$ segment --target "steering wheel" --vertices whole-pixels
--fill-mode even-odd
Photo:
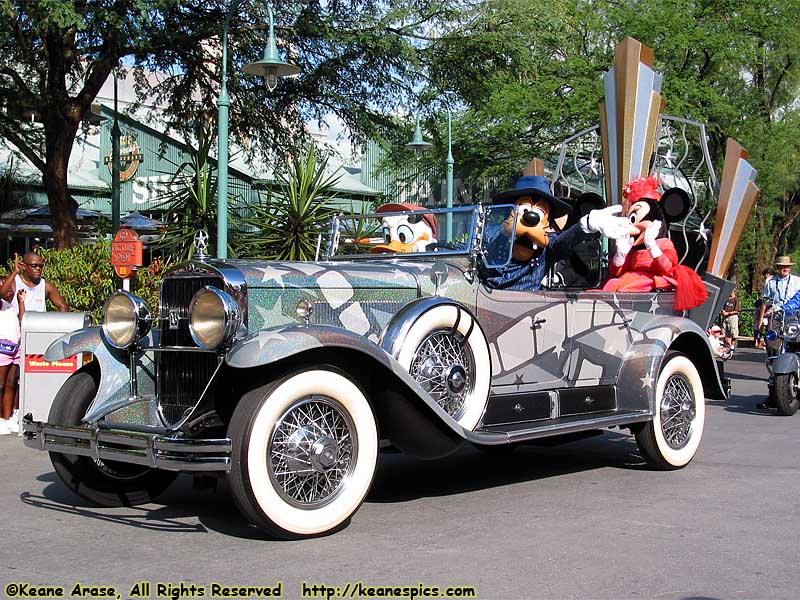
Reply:
[[[426,251],[430,252],[435,251],[440,248],[450,250],[459,250],[455,244],[448,242],[433,242],[426,245]]]

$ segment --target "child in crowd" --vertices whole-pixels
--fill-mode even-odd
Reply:
[[[725,360],[731,357],[733,350],[729,345],[723,343],[722,336],[722,328],[718,325],[713,325],[707,332],[709,341],[716,356],[721,359]]]
[[[25,289],[20,289],[17,293],[17,301],[19,308],[18,314],[11,302],[14,298],[15,290],[13,284],[0,301],[0,435],[6,435],[19,432],[17,412],[14,408],[16,397],[20,358],[20,347],[19,343],[21,338],[20,324],[25,311],[24,302],[26,294]]]

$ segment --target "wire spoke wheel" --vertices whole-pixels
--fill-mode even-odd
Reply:
[[[450,330],[439,330],[433,332],[425,338],[418,348],[412,360],[410,374],[452,418],[458,420],[463,413],[467,398],[474,388],[475,380],[475,359],[465,339],[459,332]]]
[[[362,503],[370,487],[377,464],[378,444],[377,424],[370,404],[363,390],[347,372],[325,365],[292,372],[247,392],[237,404],[228,431],[232,446],[232,462],[229,480],[235,502],[246,518],[255,526],[277,537],[291,539],[328,534],[346,525]]]
[[[270,479],[283,498],[292,505],[301,508],[314,508],[322,506],[334,499],[354,469],[358,443],[352,419],[336,400],[319,396],[313,396],[297,402],[286,411],[276,424],[269,442],[268,459]]]
[[[677,450],[683,448],[689,441],[696,411],[696,407],[690,384],[687,378],[680,373],[672,376],[666,381],[660,407],[662,432],[666,441],[670,447]]]
[[[705,417],[705,396],[701,379],[696,367],[686,355],[676,352],[670,352],[663,361],[656,385],[652,419],[636,432],[636,440],[643,457],[654,467],[661,470],[669,470],[682,468],[692,460],[698,449],[703,433]]]

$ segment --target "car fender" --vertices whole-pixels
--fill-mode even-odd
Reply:
[[[475,326],[479,326],[472,312],[461,304],[451,299],[444,297],[433,296],[418,299],[406,305],[394,315],[386,327],[380,341],[380,345],[387,353],[396,358],[399,354],[408,332],[417,320],[425,313],[438,306],[453,306],[467,313],[472,320]]]
[[[797,373],[800,369],[800,360],[796,354],[792,352],[785,352],[773,358],[771,367],[773,374],[784,374]]]
[[[657,378],[668,352],[675,351],[685,353],[697,368],[702,380],[706,397],[725,400],[725,391],[707,335],[698,325],[688,319],[655,315],[644,315],[635,319],[632,328],[634,339],[626,356],[617,382],[618,398],[618,410],[637,410],[648,409],[652,414],[655,409],[655,395]]]
[[[226,365],[236,369],[250,369],[272,365],[289,358],[298,364],[304,355],[323,348],[328,349],[338,358],[346,350],[358,356],[360,371],[376,373],[375,369],[383,369],[383,374],[376,379],[385,384],[374,390],[371,400],[384,432],[390,431],[390,438],[395,443],[398,436],[407,441],[404,449],[428,457],[446,454],[468,437],[468,432],[449,416],[392,356],[372,340],[338,327],[323,325],[305,325],[297,324],[261,330],[236,342],[225,357]],[[432,444],[441,450],[420,448]],[[438,433],[437,440],[432,439]]]
[[[91,353],[99,368],[100,373],[97,395],[87,411],[83,421],[92,423],[119,408],[130,405],[131,395],[129,353],[114,347],[108,343],[100,326],[93,326],[63,335],[50,344],[45,353],[45,360],[50,361],[62,360],[79,353]],[[138,395],[147,403],[155,407],[155,370],[150,357],[143,353],[138,361],[137,376]],[[152,331],[140,341],[139,346],[144,349],[158,346],[158,331]],[[160,425],[159,421],[147,418],[140,424],[147,425]],[[155,416],[154,410],[146,410],[148,414]]]

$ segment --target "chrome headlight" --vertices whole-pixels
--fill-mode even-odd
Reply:
[[[792,320],[785,325],[784,332],[784,336],[786,340],[792,341],[796,340],[800,334],[800,323],[796,320]]]
[[[117,291],[104,304],[102,328],[106,338],[110,344],[118,348],[126,348],[142,339],[149,333],[152,322],[150,311],[144,301],[136,296],[126,291]]]
[[[214,287],[206,286],[195,294],[190,303],[190,322],[189,327],[192,338],[198,346],[204,349],[215,349],[229,342],[238,329],[241,323],[241,312],[235,300],[228,294]]]

